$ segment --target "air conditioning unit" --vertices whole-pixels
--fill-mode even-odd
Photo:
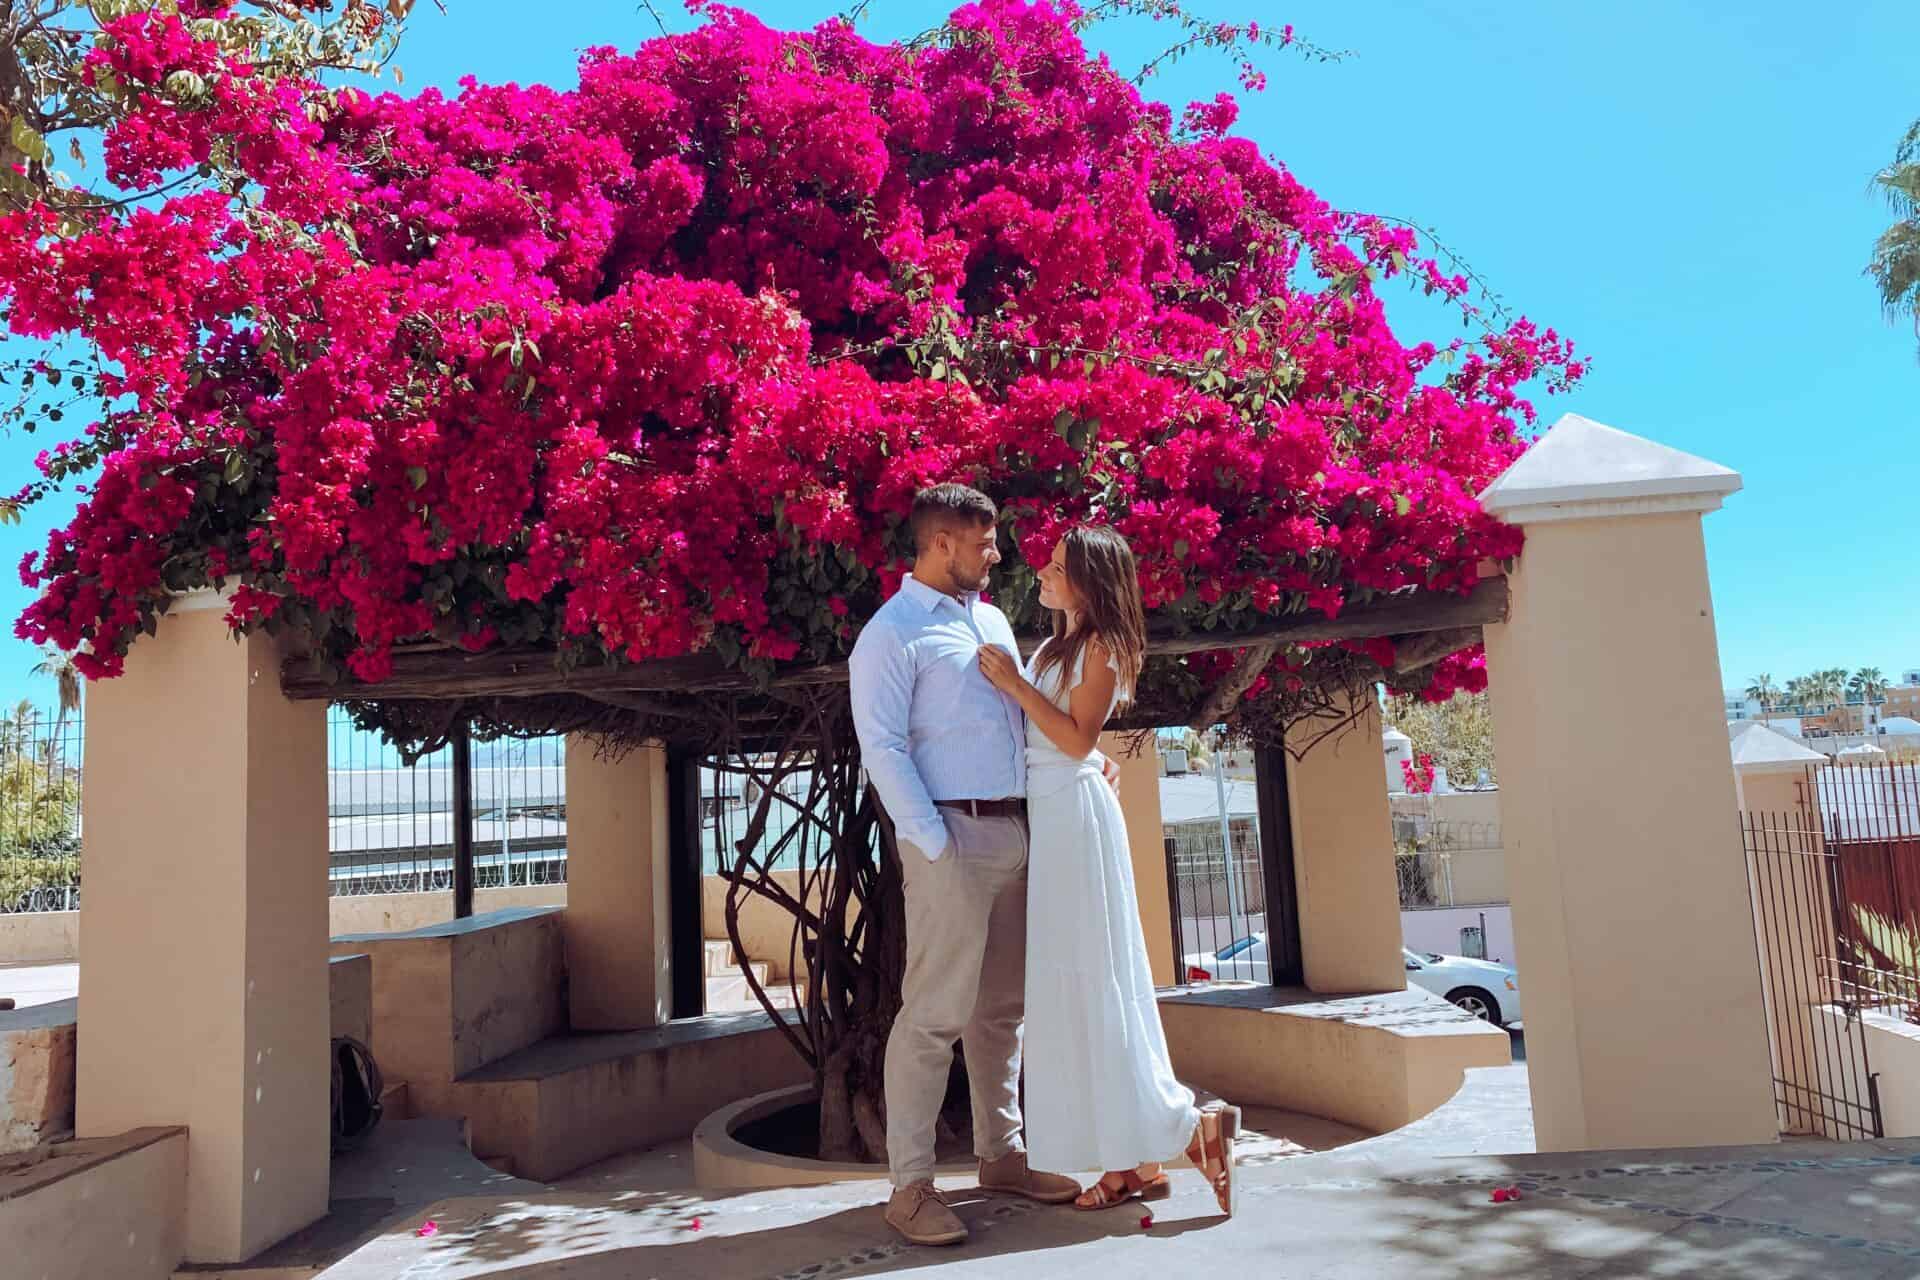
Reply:
[[[1169,748],[1164,754],[1164,771],[1169,776],[1183,775],[1189,772],[1188,754],[1185,748]]]

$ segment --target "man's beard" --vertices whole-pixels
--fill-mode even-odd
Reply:
[[[989,581],[989,572],[984,567],[970,574],[957,566],[951,566],[949,570],[949,579],[955,594],[966,593],[977,593],[985,590]]]

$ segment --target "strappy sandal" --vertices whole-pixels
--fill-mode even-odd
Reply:
[[[1192,1141],[1187,1148],[1188,1157],[1207,1180],[1223,1213],[1232,1218],[1236,1208],[1235,1143],[1240,1128],[1241,1116],[1239,1108],[1221,1104],[1212,1104],[1203,1110]]]
[[[1160,1173],[1149,1179],[1143,1179],[1133,1170],[1105,1174],[1072,1202],[1076,1209],[1087,1211],[1108,1209],[1133,1201],[1156,1201],[1168,1198],[1171,1194],[1171,1184],[1166,1174]],[[1107,1180],[1113,1176],[1122,1180],[1118,1188]]]

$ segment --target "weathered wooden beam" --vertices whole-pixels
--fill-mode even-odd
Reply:
[[[1424,668],[1462,649],[1482,642],[1482,627],[1472,626],[1423,633],[1405,637],[1395,637],[1394,674],[1404,675]]]
[[[1198,732],[1217,724],[1270,664],[1278,648],[1278,643],[1270,641],[1250,646],[1241,652],[1233,668],[1216,685],[1188,723],[1188,727]]]
[[[1242,632],[1191,632],[1173,635],[1150,630],[1148,651],[1155,656],[1170,656],[1251,645],[1266,640],[1289,644],[1404,636],[1505,622],[1509,600],[1508,584],[1504,577],[1482,579],[1469,595],[1409,593],[1350,607],[1334,619],[1313,615],[1273,620]]]
[[[456,649],[396,653],[393,672],[384,682],[367,683],[346,677],[331,682],[305,659],[291,659],[282,670],[282,693],[295,700],[456,699],[564,694],[754,692],[764,687],[709,652],[621,665],[585,665],[562,671],[547,650],[500,650],[475,654]],[[1504,577],[1482,579],[1469,595],[1408,592],[1348,608],[1337,618],[1309,615],[1273,619],[1242,631],[1182,632],[1160,624],[1150,629],[1148,653],[1160,657],[1273,643],[1279,645],[1454,631],[1505,620],[1509,591]],[[790,688],[844,683],[848,679],[845,661],[784,669],[773,676],[768,687]],[[1030,653],[1042,637],[1022,637],[1021,648]]]

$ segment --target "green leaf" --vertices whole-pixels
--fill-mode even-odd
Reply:
[[[1396,494],[1394,500],[1395,514],[1403,518],[1410,513],[1411,503],[1408,497],[1403,494]]]
[[[1190,550],[1190,546],[1187,540],[1183,539],[1177,539],[1173,544],[1172,549],[1176,559],[1185,559]]]
[[[428,472],[424,466],[409,466],[406,470],[407,478],[415,490],[420,490],[426,485],[428,478]]]

